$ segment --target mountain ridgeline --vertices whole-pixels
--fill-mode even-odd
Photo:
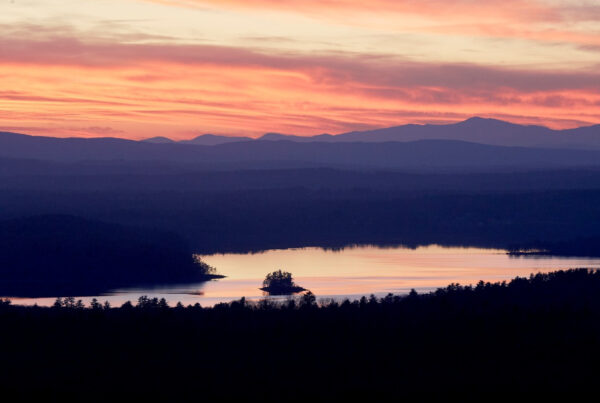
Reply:
[[[255,140],[262,141],[325,142],[329,143],[350,142],[407,142],[423,140],[449,140],[470,142],[482,144],[512,147],[568,148],[581,149],[600,149],[600,125],[595,125],[563,130],[554,130],[543,126],[533,125],[521,125],[495,119],[474,117],[461,122],[450,124],[410,124],[372,130],[348,132],[336,135],[324,134],[309,136],[301,136],[277,133],[267,133]],[[180,140],[181,144],[214,145],[233,142],[254,140],[248,137],[235,137],[206,134],[190,140]],[[161,137],[144,140],[148,142],[175,141]]]
[[[433,243],[504,248],[562,242],[570,246],[576,239],[600,237],[600,150],[594,144],[600,137],[600,126],[558,131],[536,126],[522,126],[496,120],[475,118],[452,125],[411,125],[373,131],[299,138],[271,133],[260,139],[228,138],[229,143],[219,144],[219,136],[201,136],[191,144],[162,138],[140,141],[111,138],[52,138],[0,132],[0,221],[38,215],[73,215],[89,220],[131,227],[156,229],[176,234],[189,244],[192,252],[205,253],[310,246],[339,247],[351,244],[403,245],[414,246]],[[589,144],[577,149],[576,144]]]
[[[539,126],[523,126],[491,119],[472,118],[466,121],[449,125],[409,125],[366,132],[352,132],[334,136],[328,135],[305,137],[268,134],[256,140],[244,137],[227,137],[206,135],[190,140],[176,142],[164,137],[138,141],[113,138],[59,138],[32,136],[13,133],[0,133],[0,158],[39,160],[59,162],[101,161],[148,162],[189,166],[205,169],[278,169],[327,167],[345,169],[385,169],[423,171],[485,171],[593,167],[600,166],[600,126],[594,126],[558,131]]]

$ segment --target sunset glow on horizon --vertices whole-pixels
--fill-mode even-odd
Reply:
[[[138,139],[156,136],[184,139],[207,133],[256,137],[268,131],[304,135],[347,132],[412,123],[446,123],[460,121],[475,115],[556,128],[569,128],[600,123],[600,2],[592,0],[426,0],[418,1],[374,0],[368,3],[354,0],[253,1],[231,0],[0,0],[0,130],[50,136],[118,137]]]

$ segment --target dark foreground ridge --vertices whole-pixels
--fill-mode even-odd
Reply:
[[[102,400],[127,395],[174,401],[184,399],[261,397],[270,400],[320,399],[352,396],[373,399],[385,396],[392,398],[417,393],[424,397],[458,394],[464,397],[532,394],[538,397],[549,394],[594,392],[600,356],[600,272],[581,269],[534,275],[501,283],[481,283],[471,287],[452,285],[425,295],[374,297],[354,301],[317,303],[311,293],[276,306],[266,300],[254,304],[243,300],[208,308],[194,306],[169,308],[164,301],[141,298],[137,306],[128,303],[117,309],[96,304],[91,308],[83,308],[70,298],[52,308],[12,306],[6,301],[0,307],[0,354],[3,364],[0,370],[1,392],[19,392],[23,398],[32,393],[43,393],[46,398],[65,393],[82,400]]]

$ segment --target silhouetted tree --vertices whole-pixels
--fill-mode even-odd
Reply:
[[[314,294],[310,291],[306,293],[301,297],[300,304],[303,307],[312,307],[316,306],[316,298]]]
[[[160,308],[168,308],[169,306],[165,298],[161,298],[159,301],[157,306]]]
[[[288,272],[284,272],[281,270],[279,270],[268,274],[263,282],[263,287],[291,287],[295,286],[292,278],[292,274]]]
[[[76,306],[76,302],[74,297],[65,297],[63,300],[63,306],[66,308],[75,308]]]
[[[93,309],[97,310],[102,309],[102,306],[96,298],[93,298],[90,303],[90,308]]]
[[[202,261],[200,257],[196,255],[194,255],[194,261],[198,268],[199,267],[203,275],[216,275],[217,273],[216,268],[210,265],[203,261]]]

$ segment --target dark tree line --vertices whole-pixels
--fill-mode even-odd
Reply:
[[[201,305],[168,307],[164,301],[145,297],[121,307],[102,306],[98,300],[86,309],[72,299],[62,300],[51,308],[14,306],[4,301],[0,304],[0,352],[3,362],[0,372],[0,386],[3,392],[42,393],[47,397],[67,393],[81,399],[104,400],[129,394],[138,398],[181,400],[213,397],[246,399],[254,397],[283,400],[352,397],[372,399],[426,393],[428,397],[524,395],[540,396],[593,391],[597,381],[600,355],[600,272],[574,269],[498,283],[479,283],[473,286],[451,285],[428,294],[390,295],[383,298],[365,297],[357,301],[317,301],[311,293],[279,303],[241,300],[204,309]]]

